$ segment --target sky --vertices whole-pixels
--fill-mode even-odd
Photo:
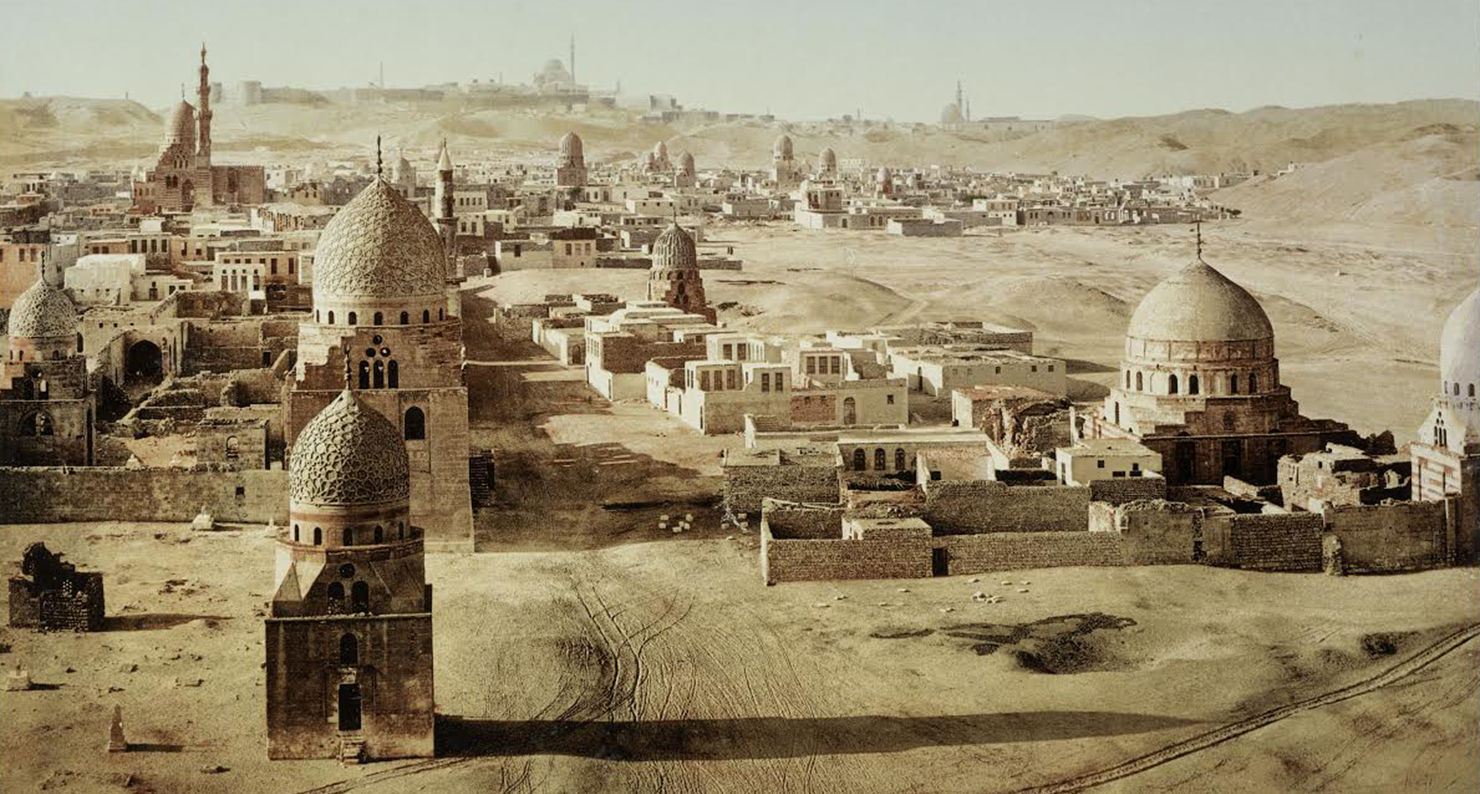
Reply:
[[[129,96],[157,109],[178,98],[180,84],[193,85],[199,44],[206,41],[213,81],[318,88],[368,85],[384,61],[386,84],[397,87],[494,79],[525,83],[550,57],[565,60],[570,36],[576,37],[577,79],[602,89],[620,82],[624,93],[668,93],[688,106],[811,120],[861,111],[866,117],[934,121],[961,80],[975,118],[1000,114],[1045,119],[1073,113],[1101,117],[1152,115],[1212,106],[1238,112],[1269,104],[1292,107],[1444,97],[1480,98],[1480,3],[1475,0],[1054,0],[743,0],[632,0],[523,2],[439,0],[0,0],[0,95]]]

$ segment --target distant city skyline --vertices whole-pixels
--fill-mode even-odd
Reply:
[[[134,99],[157,109],[178,98],[178,84],[193,82],[198,46],[207,43],[213,80],[323,89],[371,85],[384,61],[387,85],[398,87],[497,79],[525,83],[551,57],[566,61],[569,37],[577,38],[577,79],[601,89],[620,82],[625,92],[671,94],[687,106],[813,120],[862,110],[865,117],[934,122],[961,79],[974,117],[1139,116],[1215,106],[1237,112],[1265,105],[1303,106],[1450,97],[1480,99],[1480,5],[1471,0],[1274,2],[1050,2],[1027,5],[946,0],[911,5],[825,0],[802,5],[768,0],[720,5],[659,0],[641,2],[491,3],[444,0],[409,5],[378,0],[238,3],[165,0],[125,3],[67,0],[25,4],[0,3],[0,96],[49,95]]]

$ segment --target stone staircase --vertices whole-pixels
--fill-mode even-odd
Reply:
[[[364,751],[365,741],[363,734],[357,733],[344,733],[340,735],[340,742],[339,759],[342,764],[359,764],[365,761]]]
[[[494,464],[492,450],[476,450],[470,450],[469,457],[469,480],[472,504],[475,509],[489,505],[492,500],[494,481]]]

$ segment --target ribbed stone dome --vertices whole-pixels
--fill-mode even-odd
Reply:
[[[665,142],[659,141],[653,146],[653,155],[656,160],[666,160],[668,157],[668,150]]]
[[[790,159],[793,155],[793,143],[788,135],[782,134],[775,141],[773,147],[773,155],[785,159]]]
[[[689,269],[698,268],[696,244],[693,237],[678,224],[674,223],[657,237],[652,250],[653,269]]]
[[[358,298],[396,298],[441,295],[445,292],[446,273],[443,244],[438,234],[424,214],[381,178],[377,178],[333,217],[322,232],[315,253],[313,273],[313,292],[315,300],[352,300]]]
[[[165,132],[167,142],[192,142],[195,138],[195,110],[188,102],[181,100],[172,110],[166,121]]]
[[[577,164],[583,162],[583,140],[573,131],[569,131],[560,139],[559,146],[562,161]]]
[[[77,332],[75,307],[65,293],[39,278],[16,299],[12,306],[8,323],[8,333],[10,337],[35,339],[72,336]]]
[[[409,464],[407,451],[397,427],[379,413],[366,405],[349,390],[345,390],[306,425],[291,449],[290,500],[295,503],[331,506],[378,505],[407,501],[409,497]]]
[[[679,170],[684,173],[691,174],[695,172],[695,161],[693,155],[686,151],[681,154],[679,161]]]
[[[835,170],[837,167],[837,155],[831,147],[825,147],[820,154],[820,161],[823,168],[827,170]]]
[[[1198,342],[1241,341],[1272,339],[1273,329],[1269,319],[1256,299],[1247,291],[1199,259],[1186,266],[1151,290],[1143,299],[1131,318],[1126,336],[1140,340]]]
[[[1440,364],[1442,381],[1450,387],[1449,395],[1453,396],[1453,384],[1461,384],[1460,396],[1467,398],[1471,384],[1480,384],[1480,288],[1474,291],[1451,312],[1444,326],[1440,347]]]

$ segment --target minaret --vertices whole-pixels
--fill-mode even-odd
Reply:
[[[454,197],[453,166],[445,139],[442,143],[437,164],[437,180],[435,188],[436,224],[443,243],[449,265],[448,272],[450,277],[455,274],[456,248],[455,242],[456,222],[454,211]]]
[[[199,129],[197,151],[201,167],[209,167],[211,150],[210,125],[212,114],[209,103],[210,87],[208,76],[209,70],[206,61],[207,50],[203,42],[200,52],[201,62],[199,70],[198,103],[198,112],[197,116]]]
[[[569,45],[569,67],[572,83],[576,83],[576,63],[574,39],[574,35],[571,33]]]

